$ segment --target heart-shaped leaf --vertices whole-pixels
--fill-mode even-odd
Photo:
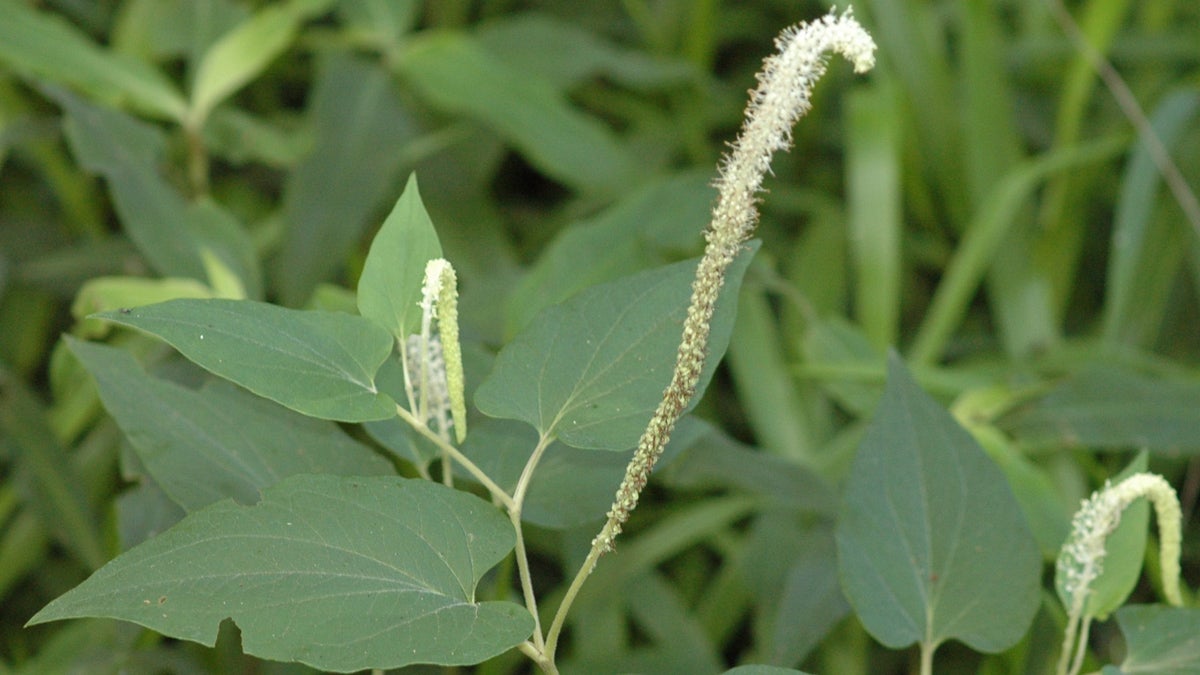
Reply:
[[[245,653],[268,659],[300,662],[334,672],[397,668],[411,663],[474,664],[511,648],[529,636],[534,622],[524,607],[506,602],[475,602],[475,588],[481,577],[515,547],[515,535],[510,522],[491,505],[472,495],[426,481],[386,477],[352,478],[303,475],[290,478],[266,490],[259,505],[241,507],[228,499],[193,513],[167,532],[123,554],[33,617],[31,624],[69,618],[102,617],[131,621],[175,638],[214,645],[220,623],[229,617],[239,626]]]
[[[318,418],[351,422],[384,419],[395,414],[395,402],[377,390],[373,380],[376,371],[392,351],[393,339],[381,326],[361,317],[343,313],[294,310],[247,300],[181,299],[133,309],[105,313],[97,316],[158,336],[202,367],[296,411]]]
[[[684,261],[590,288],[562,304],[546,309],[498,355],[493,371],[476,391],[475,404],[485,415],[527,421],[541,433],[578,448],[621,450],[632,448],[653,413],[671,377],[697,262]],[[753,242],[730,266],[713,319],[705,366],[693,404],[703,392],[727,346],[736,312],[737,291],[758,242]]]
[[[1037,610],[1041,561],[1037,545],[1002,472],[948,412],[921,390],[896,355],[889,357],[887,386],[858,450],[846,487],[836,534],[839,568],[843,591],[868,631],[884,645],[896,649],[920,641],[929,651],[947,639],[958,639],[980,652],[997,652],[1020,640]]]

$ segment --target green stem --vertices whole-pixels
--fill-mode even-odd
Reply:
[[[487,489],[492,496],[507,510],[511,512],[516,507],[513,499],[472,461],[459,450],[419,421],[407,410],[397,404],[396,408],[398,416],[423,436],[435,444],[443,452],[464,468],[474,478]]]

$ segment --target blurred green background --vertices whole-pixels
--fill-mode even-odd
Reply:
[[[213,651],[164,641],[129,625],[81,622],[21,628],[35,611],[142,536],[170,524],[179,514],[127,498],[139,477],[84,372],[60,349],[60,333],[103,339],[107,329],[82,319],[91,312],[186,295],[242,295],[295,307],[352,308],[352,291],[370,239],[412,171],[461,282],[463,334],[476,347],[497,350],[540,309],[594,283],[699,253],[719,156],[736,134],[754,74],[782,27],[827,13],[829,3],[786,0],[464,1],[0,0],[0,672],[291,672],[238,656],[235,639]],[[641,567],[659,570],[643,588],[653,607],[631,608],[630,626],[586,625],[595,643],[574,645],[579,668],[653,670],[687,652],[697,673],[747,660],[833,673],[905,672],[912,655],[875,646],[829,587],[820,606],[777,593],[786,577],[831,584],[830,504],[882,384],[884,351],[896,347],[924,386],[968,421],[1002,432],[1003,446],[1037,484],[1053,488],[1038,541],[1053,542],[1080,498],[1142,448],[1180,490],[1187,519],[1199,493],[1200,220],[1189,185],[1200,184],[1200,4],[1190,1],[1058,0],[860,0],[853,11],[880,44],[877,69],[862,79],[835,57],[788,154],[778,156],[761,202],[760,251],[748,275],[731,350],[699,413],[723,432],[719,457],[670,469],[633,525],[647,536]],[[1053,656],[1055,616],[1049,602],[1028,640],[1008,655],[982,657],[952,645],[939,654],[946,672],[1040,672]],[[779,471],[802,472],[814,485],[792,512],[754,515],[720,505],[726,493],[760,490]],[[1113,93],[1072,31],[1077,29],[1128,90]],[[1122,98],[1136,102],[1172,164],[1164,165]],[[521,672],[527,665],[514,656],[480,668],[478,672]],[[168,358],[148,340],[125,345],[152,359]],[[1196,547],[1185,530],[1185,572],[1196,569]],[[1100,628],[1094,642],[1103,659],[1107,653],[1114,631]],[[588,532],[546,535],[546,550]],[[563,574],[547,555],[547,592]]]

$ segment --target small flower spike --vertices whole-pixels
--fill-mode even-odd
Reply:
[[[427,262],[421,302],[422,315],[421,332],[408,338],[406,345],[405,375],[413,414],[449,441],[449,431],[452,426],[457,440],[460,444],[466,437],[465,380],[463,370],[457,320],[457,299],[456,276],[452,265],[442,258]]]

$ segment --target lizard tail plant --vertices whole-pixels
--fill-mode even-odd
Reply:
[[[1085,501],[1073,519],[1071,534],[1062,548],[1056,564],[1057,582],[1068,610],[1068,621],[1057,671],[1058,675],[1077,675],[1083,664],[1091,619],[1097,613],[1087,606],[1094,591],[1093,585],[1103,572],[1103,562],[1107,553],[1105,543],[1118,526],[1124,509],[1138,499],[1145,497],[1154,505],[1160,529],[1160,555],[1163,592],[1169,604],[1182,607],[1183,601],[1180,585],[1181,511],[1175,491],[1162,477],[1151,473],[1138,473],[1115,485],[1107,484]]]
[[[547,635],[547,655],[551,662],[566,611],[601,555],[612,550],[676,424],[693,397],[702,372],[715,305],[728,268],[758,222],[756,202],[774,153],[791,147],[791,128],[810,108],[813,85],[825,72],[828,52],[838,52],[850,61],[858,74],[873,68],[875,43],[848,10],[840,15],[832,12],[819,20],[787,28],[774,41],[779,52],[767,58],[758,76],[758,87],[751,92],[742,130],[722,162],[716,184],[718,195],[706,237],[707,245],[696,274],[673,375],[654,414],[643,433],[600,533],[595,537],[589,554],[570,587]]]

